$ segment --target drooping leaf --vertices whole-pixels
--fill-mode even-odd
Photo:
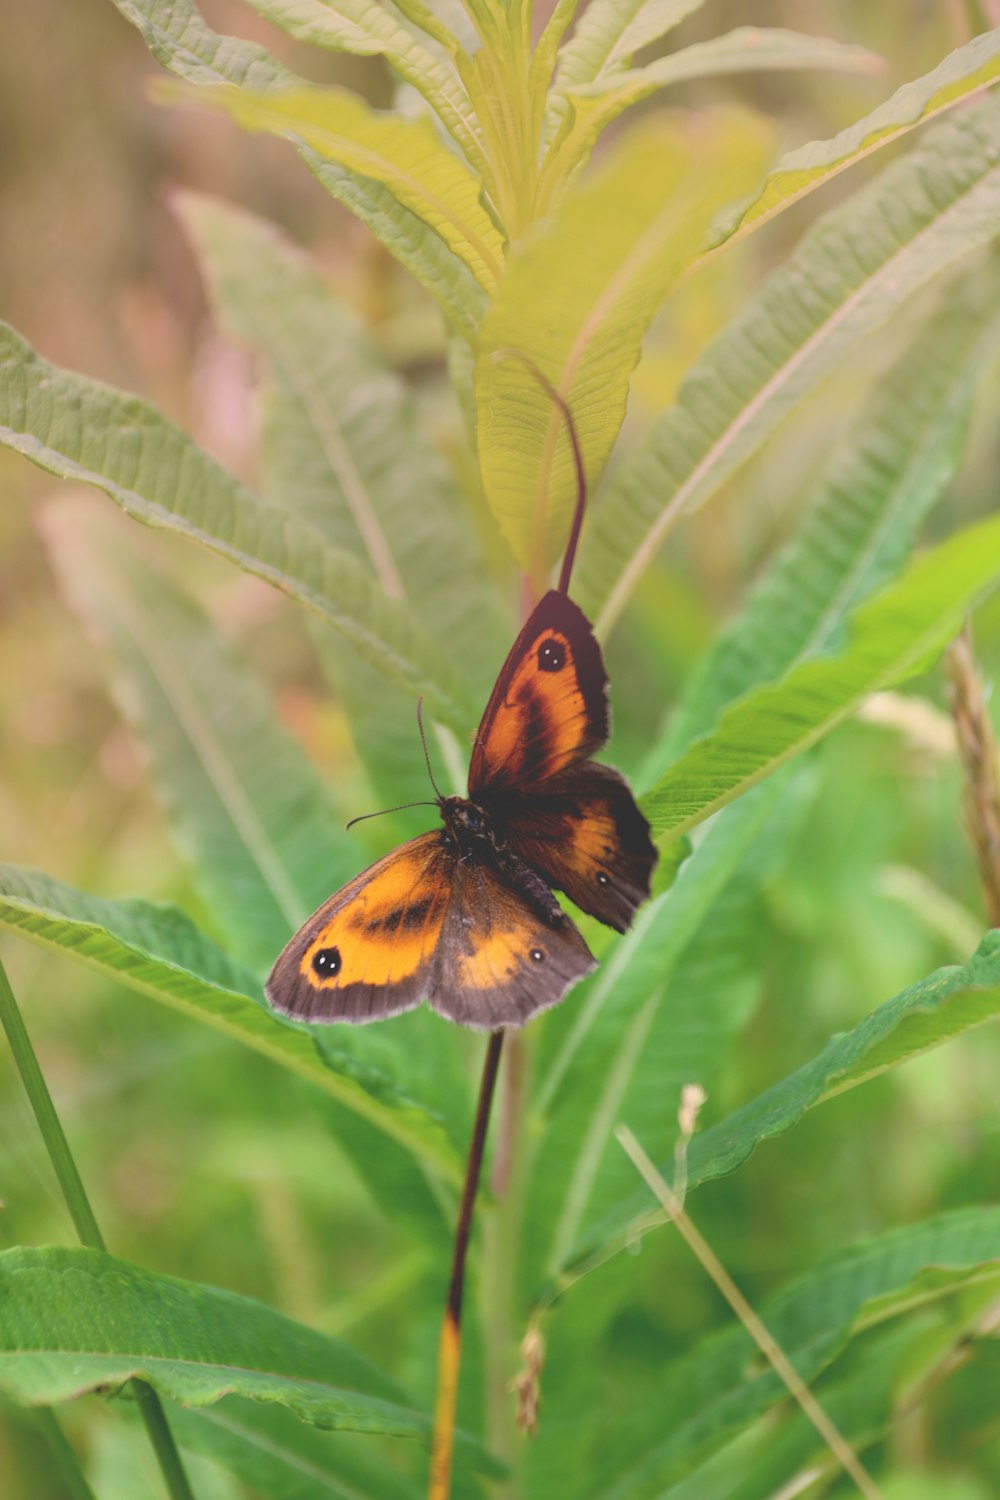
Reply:
[[[941,496],[960,462],[975,386],[1000,345],[1000,326],[996,314],[1000,278],[992,264],[982,278],[962,279],[924,323],[848,429],[837,438],[828,468],[794,538],[773,564],[736,619],[726,626],[685,684],[665,743],[650,751],[649,767],[670,759],[711,726],[719,710],[758,683],[776,680],[795,660],[829,649],[852,609],[896,571],[910,551],[925,513]]]
[[[416,1437],[426,1431],[426,1419],[408,1405],[398,1387],[342,1342],[303,1326],[252,1299],[144,1270],[90,1248],[15,1248],[0,1252],[0,1388],[22,1405],[51,1405],[139,1377],[168,1398],[196,1408],[232,1394],[283,1406],[303,1420],[321,1427]]]
[[[716,207],[758,172],[763,142],[753,120],[727,115],[683,133],[672,123],[652,119],[629,133],[593,178],[564,200],[550,225],[517,254],[480,331],[475,377],[480,460],[487,497],[520,563],[538,578],[563,548],[576,491],[575,470],[565,424],[549,395],[511,349],[531,358],[571,406],[591,487],[596,483],[624,417],[629,377],[638,358],[641,341],[659,304],[696,250]]]
[[[807,1385],[825,1369],[858,1331],[874,1322],[896,1317],[977,1281],[1000,1284],[1000,1211],[991,1206],[965,1209],[863,1241],[804,1274],[759,1308],[764,1322]],[[706,1339],[661,1374],[655,1401],[615,1434],[619,1446],[626,1444],[632,1456],[631,1468],[594,1485],[592,1494],[602,1500],[634,1500],[661,1493],[787,1396],[785,1386],[758,1353],[748,1333],[737,1324]]]
[[[566,108],[568,116],[546,159],[543,175],[560,183],[590,156],[598,138],[617,117],[666,87],[700,78],[747,72],[800,69],[811,69],[873,72],[881,69],[881,60],[863,47],[777,28],[742,27],[705,42],[695,44],[636,69],[603,72],[598,79],[567,88],[564,95],[557,94],[552,104]]]
[[[604,633],[613,626],[641,574],[679,516],[710,497],[798,404],[921,285],[991,240],[1000,230],[1000,100],[988,98],[934,129],[922,147],[822,221],[807,236],[791,264],[774,274],[761,292],[713,342],[687,375],[675,404],[661,416],[594,510],[584,535],[576,575],[576,595]]]
[[[887,1001],[849,1031],[832,1038],[820,1054],[771,1087],[764,1094],[694,1137],[688,1150],[688,1190],[738,1169],[761,1143],[790,1129],[812,1108],[1000,1014],[1000,932],[989,932],[967,964],[941,969]],[[638,1188],[621,1201],[589,1235],[577,1241],[570,1262],[576,1263],[600,1246],[605,1249],[624,1244],[643,1216],[648,1223],[649,1194]]]
[[[462,261],[453,254],[439,235],[399,201],[382,183],[324,159],[304,142],[296,142],[305,162],[324,187],[367,225],[370,230],[437,300],[452,326],[471,340],[486,300],[483,291]],[[189,83],[205,86],[231,84],[240,89],[285,91],[302,85],[302,80],[281,65],[260,46],[210,30],[191,0],[114,0],[118,8],[142,34],[153,55],[165,67]]]
[[[1000,79],[1000,26],[975,37],[946,56],[931,72],[904,84],[873,111],[828,140],[809,143],[784,155],[768,176],[760,192],[736,214],[720,221],[717,231],[720,240],[755,227],[856,162],[941,113],[966,102]]]
[[[177,844],[227,943],[249,969],[266,970],[290,935],[334,888],[356,870],[358,847],[343,831],[344,817],[301,751],[276,718],[273,702],[256,674],[224,641],[194,603],[129,548],[95,500],[92,505],[58,505],[45,513],[45,536],[66,594],[86,624],[113,652],[119,702],[150,758],[153,783],[165,805]]]
[[[848,644],[840,652],[801,662],[781,682],[760,687],[723,712],[714,731],[697,742],[658,779],[641,804],[659,836],[684,833],[817,741],[856,708],[863,698],[921,671],[959,627],[966,614],[1000,585],[1000,519],[993,518],[969,527],[916,558],[899,579],[862,606],[852,615]]]
[[[166,96],[227,113],[246,129],[271,133],[303,142],[323,159],[384,186],[394,199],[442,239],[453,255],[465,265],[485,292],[493,294],[503,274],[503,241],[480,201],[481,185],[475,176],[438,137],[428,119],[410,120],[387,111],[376,111],[347,89],[300,87],[257,94],[249,89],[215,88],[193,91],[176,85],[160,90]]]
[[[449,675],[412,612],[401,601],[387,598],[361,563],[349,553],[328,543],[316,528],[269,505],[236,480],[155,409],[140,400],[46,363],[12,330],[0,324],[0,441],[55,475],[99,487],[127,513],[149,525],[167,527],[197,541],[295,597],[336,629],[368,660],[415,695],[425,693],[429,710],[463,734],[472,716],[451,687]]]
[[[140,900],[113,901],[86,895],[39,873],[0,864],[0,926],[82,963],[247,1045],[324,1090],[401,1142],[413,1155],[454,1181],[459,1176],[456,1154],[440,1114],[448,1099],[422,1104],[406,1089],[404,1028],[398,1031],[392,1072],[379,1054],[377,1039],[364,1035],[365,1029],[345,1027],[313,1031],[277,1016],[265,1005],[256,976],[235,963],[176,908]],[[414,1055],[413,1065],[419,1077],[420,1059]]]
[[[261,0],[249,0],[257,11],[298,39],[358,55],[382,55],[391,68],[424,97],[464,151],[468,161],[482,174],[486,168],[478,127],[467,95],[451,66],[422,44],[417,35],[374,0]],[[439,21],[437,38],[451,55],[458,49],[458,42]]]

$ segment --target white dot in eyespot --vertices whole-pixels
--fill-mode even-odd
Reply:
[[[545,956],[543,951],[539,948],[533,948],[530,952],[530,957],[534,962],[539,963],[543,961]]]
[[[596,877],[597,883],[602,886],[608,886],[610,882],[609,877],[604,871],[598,871]]]

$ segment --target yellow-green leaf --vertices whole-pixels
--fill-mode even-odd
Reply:
[[[994,28],[947,55],[932,71],[903,85],[876,109],[826,141],[813,141],[781,157],[760,191],[727,225],[720,225],[716,242],[755,227],[875,150],[996,83],[1000,76],[1000,28]]]
[[[346,89],[305,87],[278,93],[258,94],[249,90],[224,87],[195,91],[167,86],[158,93],[221,109],[247,129],[291,136],[309,146],[320,155],[388,188],[396,199],[434,230],[490,294],[494,291],[502,273],[503,244],[500,235],[479,201],[480,185],[473,173],[438,139],[429,120],[410,120],[374,110]]]
[[[479,172],[485,167],[477,123],[468,96],[450,65],[423,45],[419,38],[373,0],[249,0],[255,9],[298,39],[360,55],[381,55],[395,72],[423,95]],[[445,27],[449,52],[454,53],[459,45]]]
[[[699,78],[736,73],[774,70],[813,69],[875,72],[883,67],[880,57],[862,47],[779,28],[742,27],[706,42],[696,44],[636,69],[603,73],[597,79],[570,87],[564,97],[570,112],[545,161],[541,194],[546,203],[570,173],[588,158],[600,134],[620,115],[665,87]]]
[[[525,245],[513,261],[497,298],[482,324],[475,376],[481,465],[487,496],[519,562],[539,578],[563,548],[575,494],[575,471],[565,426],[549,397],[521,362],[503,354],[513,348],[532,358],[571,405],[591,486],[602,470],[624,416],[629,377],[638,359],[641,341],[659,304],[696,252],[718,207],[758,174],[763,156],[763,132],[750,116],[729,114],[682,124],[662,116],[644,122],[625,137],[598,172],[565,200],[546,230]]]

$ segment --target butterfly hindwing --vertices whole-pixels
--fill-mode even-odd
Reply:
[[[415,1006],[425,994],[451,894],[455,857],[440,829],[414,838],[371,866],[321,906],[286,946],[275,964],[266,986],[266,995],[274,1008],[301,1019],[364,1021],[385,1018]]]
[[[580,933],[551,896],[545,901],[534,900],[528,889],[521,889],[518,881],[480,861],[459,861],[455,867],[452,898],[442,936],[428,1001],[435,1009],[457,1022],[480,1030],[522,1025],[534,1014],[559,1002],[570,986],[591,971],[596,964]]]
[[[609,731],[607,679],[600,649],[586,616],[565,594],[550,590],[533,611],[509,653],[487,705],[475,741],[469,776],[469,788],[472,799],[505,790],[527,790],[591,756],[605,744]]]
[[[649,896],[651,876],[657,857],[648,826],[623,778],[614,769],[594,763],[568,771],[551,782],[538,794],[510,800],[505,830],[511,849],[556,889],[564,891],[578,908],[620,931],[626,931],[639,904]]]

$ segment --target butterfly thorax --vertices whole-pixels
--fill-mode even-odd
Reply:
[[[498,832],[495,822],[487,810],[471,800],[455,796],[440,799],[439,808],[447,835],[457,848],[462,857],[473,857],[478,854],[495,856],[505,851],[505,842]]]

